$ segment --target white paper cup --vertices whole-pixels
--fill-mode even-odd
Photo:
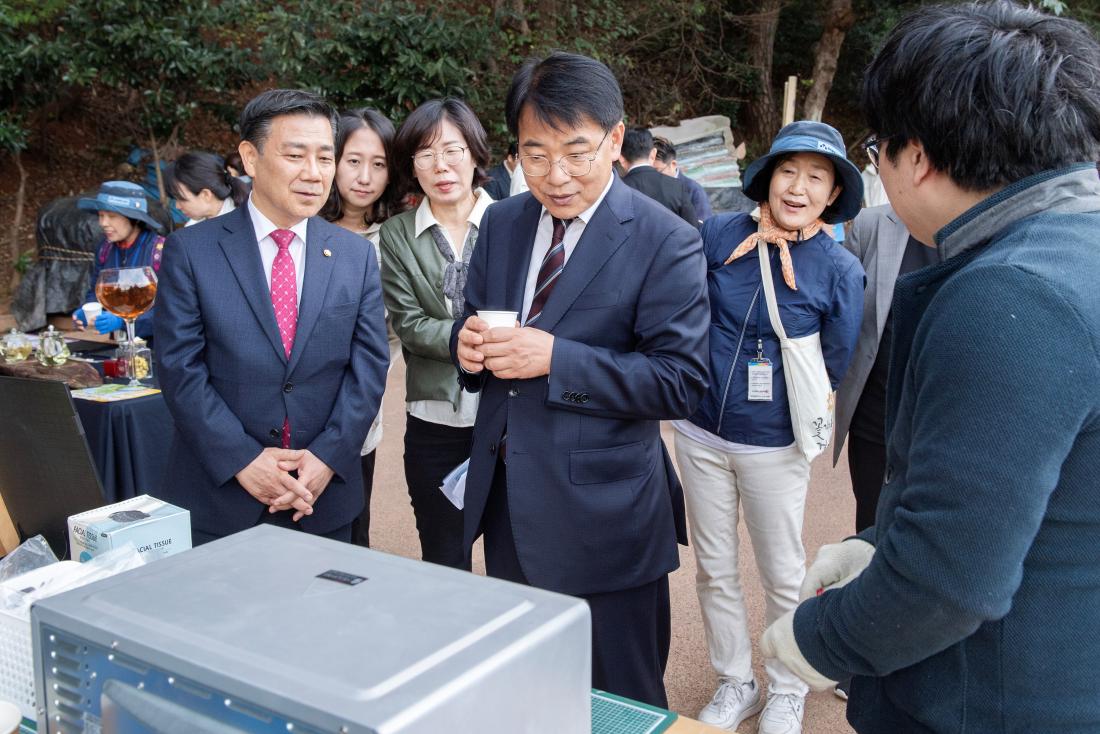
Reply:
[[[491,311],[479,310],[476,315],[486,322],[490,328],[499,328],[503,327],[508,328],[514,327],[517,321],[518,313],[514,311]]]
[[[103,306],[98,302],[90,302],[84,304],[82,307],[85,317],[88,326],[93,326],[97,317],[103,312]]]

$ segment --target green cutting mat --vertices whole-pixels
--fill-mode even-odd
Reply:
[[[677,714],[642,703],[611,694],[594,688],[591,693],[592,719],[592,734],[657,734],[663,732],[675,722]]]

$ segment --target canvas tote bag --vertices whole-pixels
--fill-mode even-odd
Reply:
[[[835,398],[824,362],[819,333],[797,338],[788,338],[780,319],[766,242],[761,239],[758,243],[758,254],[769,317],[773,328],[780,340],[783,369],[794,435],[798,446],[809,462],[828,447],[833,435]]]

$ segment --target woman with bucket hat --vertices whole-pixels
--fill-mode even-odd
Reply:
[[[102,184],[95,198],[83,198],[78,201],[78,208],[98,212],[99,222],[106,238],[97,250],[91,274],[89,289],[84,299],[85,304],[96,301],[95,287],[101,271],[105,269],[151,266],[154,270],[159,270],[165,238],[157,233],[161,226],[151,215],[144,191],[139,185],[124,181],[109,181]],[[82,306],[72,316],[77,328],[93,327],[102,335],[125,327],[121,317],[103,311],[89,325]],[[153,332],[154,306],[135,320],[135,334],[149,340]]]
[[[859,170],[846,159],[841,134],[820,122],[800,121],[783,127],[766,154],[746,169],[744,193],[760,205],[752,214],[724,214],[707,219],[701,231],[708,264],[708,286],[711,310],[710,347],[710,387],[699,408],[688,420],[676,422],[675,449],[684,487],[697,568],[697,585],[711,661],[719,678],[718,689],[698,718],[707,723],[731,730],[763,709],[758,729],[761,734],[800,733],[806,685],[776,660],[764,661],[770,681],[766,699],[753,678],[749,630],[738,570],[738,518],[743,511],[766,596],[766,618],[769,623],[797,605],[805,558],[801,535],[810,470],[809,452],[793,422],[786,380],[796,372],[792,361],[785,375],[780,339],[799,341],[808,337],[821,343],[816,365],[833,390],[843,377],[858,337],[862,309],[864,274],[859,261],[830,238],[831,224],[853,218],[860,208],[863,191]],[[782,326],[777,330],[769,313],[776,312]]]

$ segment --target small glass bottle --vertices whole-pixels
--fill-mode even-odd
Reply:
[[[40,342],[37,354],[39,362],[45,366],[59,366],[65,364],[71,354],[62,332],[57,332],[51,324],[46,331],[40,334]]]
[[[153,363],[151,350],[146,346],[146,342],[138,336],[134,341],[135,347],[134,372],[130,372],[129,357],[129,342],[125,339],[119,342],[115,355],[119,377],[126,377],[139,380],[148,380],[152,378]]]
[[[30,340],[26,335],[14,328],[12,328],[10,332],[4,336],[0,345],[0,351],[5,362],[10,363],[23,361],[29,358],[33,352],[33,346]]]

